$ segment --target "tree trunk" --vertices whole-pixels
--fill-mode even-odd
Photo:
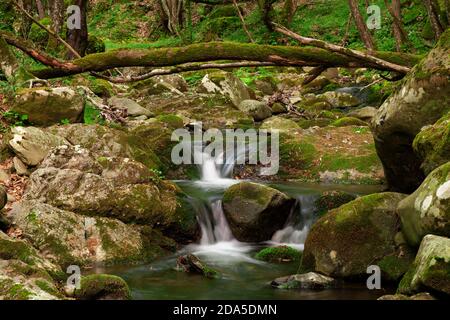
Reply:
[[[358,4],[358,0],[349,0],[349,5],[355,22],[361,38],[364,43],[366,47],[369,51],[375,51],[376,47],[373,39],[361,14],[359,10]]]
[[[50,16],[52,20],[52,29],[54,32],[59,34],[61,32],[63,24],[64,24],[65,16],[65,9],[64,0],[50,0],[49,3],[50,12]]]
[[[179,36],[179,32],[182,25],[183,19],[183,0],[160,0],[159,2],[161,10],[163,17],[163,23],[167,30],[172,34]]]
[[[40,20],[44,19],[46,15],[45,12],[45,10],[43,4],[41,0],[36,0],[36,5],[38,13],[39,19]]]
[[[402,44],[409,42],[407,34],[403,27],[403,24],[401,14],[401,4],[400,0],[392,0],[392,4],[393,5],[389,6],[389,1],[385,0],[385,4],[393,19],[393,31],[394,37],[396,41],[396,51],[400,53]]]
[[[19,28],[20,32],[19,34],[26,38],[28,37],[28,34],[31,28],[32,22],[27,18],[29,17],[24,16],[21,14],[20,26]],[[19,0],[17,2],[19,6],[29,13],[32,14],[33,9],[32,0]]]
[[[84,56],[88,43],[88,37],[87,20],[88,0],[76,0],[74,4],[80,6],[81,18],[81,28],[79,29],[68,30],[67,35],[67,41],[72,48],[79,53],[80,56]],[[75,58],[74,54],[69,51],[67,55],[69,60]]]
[[[436,39],[439,39],[444,30],[440,22],[438,13],[436,12],[436,8],[433,4],[433,0],[424,0],[425,6],[427,10],[430,21],[430,23],[433,29],[435,36]]]

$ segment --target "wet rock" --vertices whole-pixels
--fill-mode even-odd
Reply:
[[[59,123],[63,120],[67,120],[72,123],[81,121],[84,107],[84,97],[73,88],[65,87],[52,88],[26,89],[18,92],[14,100],[14,104],[11,110],[18,113],[28,115],[28,121],[35,125],[46,126]]]
[[[341,191],[333,190],[331,191],[326,191],[321,194],[318,199],[316,199],[314,203],[316,210],[317,214],[322,215],[329,211],[356,199],[356,195]]]
[[[242,182],[232,186],[226,190],[223,199],[223,209],[229,223],[234,236],[240,241],[253,242],[257,242],[269,240],[274,233],[283,227],[294,205],[295,201],[279,191],[275,189],[259,184],[247,182]]]
[[[428,53],[426,57],[411,70],[402,82],[402,86],[396,90],[383,104],[379,109],[372,122],[373,131],[378,154],[383,163],[385,173],[387,181],[392,190],[396,190],[407,193],[413,192],[422,182],[425,176],[420,166],[422,162],[414,152],[412,145],[414,138],[424,126],[433,124],[449,111],[448,94],[450,86],[449,78],[450,60],[448,53],[450,43],[449,39],[450,31],[448,30],[442,36],[436,47]]]
[[[131,300],[131,292],[126,282],[121,278],[117,276],[105,274],[92,274],[81,278],[80,285],[80,289],[75,289],[73,293],[73,297],[79,300]]]
[[[257,259],[269,262],[288,262],[299,261],[301,257],[301,252],[291,247],[287,246],[279,246],[277,247],[273,247],[265,248],[259,251],[255,256]]]
[[[401,219],[403,233],[410,244],[417,247],[426,234],[432,234],[450,237],[450,161],[434,170],[429,175],[416,191],[398,204],[397,211]]]
[[[434,124],[430,126],[426,126],[422,128],[413,141],[413,147],[415,152],[422,161],[421,168],[427,176],[432,171],[441,165],[449,161],[450,161],[450,113],[448,113],[440,119]]]
[[[255,121],[261,121],[268,118],[272,115],[272,111],[271,110],[266,103],[255,100],[251,100],[247,99],[249,100],[243,100],[238,106],[239,110],[240,110],[250,115],[254,118]]]
[[[426,235],[423,239],[412,267],[405,275],[402,279],[399,285],[398,292],[402,294],[412,294],[428,289],[433,291],[450,295],[450,239],[448,238],[432,235]]]
[[[297,274],[285,277],[277,278],[270,284],[274,287],[281,289],[312,289],[316,290],[320,289],[335,288],[336,286],[336,280],[330,277],[320,274],[312,272],[302,274]]]
[[[35,127],[15,127],[10,130],[14,137],[9,141],[9,145],[20,160],[26,164],[32,166],[39,164],[53,147],[54,147],[69,143],[64,138],[44,131]]]
[[[153,116],[153,113],[149,110],[146,109],[141,106],[136,102],[133,100],[127,98],[113,97],[108,100],[109,104],[113,107],[127,110],[127,115],[132,117],[136,117],[144,115],[144,116],[151,117]]]
[[[366,277],[367,266],[378,265],[382,272],[382,279],[397,280],[407,271],[413,259],[412,253],[401,238],[399,217],[395,213],[397,205],[406,195],[396,193],[379,193],[361,197],[327,213],[314,224],[306,239],[301,268],[302,271],[315,271],[329,276],[341,278],[353,278]]]
[[[193,273],[200,274],[207,278],[216,278],[220,277],[220,273],[217,271],[209,267],[202,261],[196,256],[192,254],[187,255],[178,257],[177,260],[177,269],[182,270],[188,273]]]

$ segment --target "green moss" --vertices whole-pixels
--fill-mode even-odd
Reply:
[[[403,257],[392,255],[391,256],[387,256],[382,259],[377,263],[381,270],[383,272],[386,274],[386,278],[390,280],[396,281],[402,277],[408,270],[411,264],[411,259],[407,259],[410,257]]]
[[[291,247],[287,246],[280,246],[278,247],[271,247],[263,249],[256,254],[255,257],[257,259],[269,262],[288,262],[299,261],[301,257],[301,252]]]
[[[176,115],[172,114],[163,114],[165,115],[160,115],[156,118],[160,121],[166,123],[171,127],[175,129],[177,128],[181,128],[184,126],[183,119]]]
[[[320,196],[314,203],[315,207],[315,211],[320,215],[322,215],[332,209],[337,208],[355,199],[356,197],[355,195],[340,191],[333,190],[335,191],[329,191],[323,192]]]
[[[63,295],[49,282],[44,280],[39,279],[34,281],[34,283],[42,290],[53,296],[61,298],[63,298]]]
[[[310,167],[317,154],[317,151],[313,144],[308,142],[306,139],[302,141],[298,141],[291,139],[287,136],[282,135],[280,141],[280,162],[281,166],[291,166],[300,169],[306,169]]]
[[[357,118],[351,117],[344,117],[339,119],[338,119],[331,123],[331,125],[336,127],[353,126],[365,126],[369,125],[365,122]]]
[[[74,293],[74,297],[81,300],[111,299],[121,299],[126,300],[131,299],[131,294],[127,284],[123,279],[117,276],[110,275],[104,274],[93,274],[81,278],[80,289],[76,289]]]
[[[9,290],[8,295],[11,300],[28,300],[32,295],[33,297],[33,293],[30,291],[24,286],[20,284],[14,284]]]

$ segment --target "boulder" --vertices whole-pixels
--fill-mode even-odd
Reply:
[[[15,171],[16,171],[17,175],[22,176],[28,176],[29,174],[28,168],[27,167],[18,157],[14,157],[13,159],[13,163]]]
[[[375,115],[377,111],[377,109],[373,107],[368,106],[366,107],[360,108],[352,111],[348,113],[348,116],[351,117],[359,119],[365,122],[370,123],[370,122]]]
[[[276,115],[277,114],[287,113],[288,111],[288,110],[286,106],[278,102],[271,104],[271,106],[272,114]]]
[[[426,235],[421,242],[417,255],[411,268],[402,279],[399,285],[398,292],[402,294],[411,294],[423,291],[423,289],[450,295],[450,239],[448,238],[432,235]]]
[[[105,274],[93,274],[81,277],[80,285],[80,289],[75,289],[71,295],[78,300],[131,300],[131,292],[126,282],[121,278],[117,276]]]
[[[265,119],[270,117],[272,115],[272,111],[271,110],[266,103],[255,100],[244,100],[238,105],[238,109],[250,115],[254,118],[255,121],[261,121]]]
[[[216,278],[220,277],[220,273],[217,271],[209,267],[202,261],[196,256],[192,254],[186,254],[188,255],[177,257],[177,269],[189,273],[193,273],[200,274],[207,278]]]
[[[32,166],[38,165],[45,157],[50,150],[54,147],[69,143],[63,138],[35,127],[13,127],[11,131],[13,138],[9,141],[9,145],[20,160],[26,164]]]
[[[380,193],[361,197],[327,213],[314,224],[306,240],[302,259],[301,270],[318,272],[328,276],[355,279],[367,277],[367,268],[371,265],[378,265],[382,272],[383,279],[392,280],[397,280],[406,272],[412,261],[413,257],[408,247],[404,244],[399,227],[400,221],[395,212],[398,202],[404,199],[405,195],[396,193]]]
[[[426,300],[436,300],[432,295],[426,292],[421,292],[423,293],[419,293],[412,296],[407,296],[402,294],[386,295],[382,296],[376,300],[379,300]]]
[[[225,215],[229,223],[234,236],[240,241],[253,242],[257,242],[269,240],[275,232],[283,227],[294,205],[295,201],[279,191],[275,189],[259,184],[247,182],[242,182],[229,187],[226,191],[223,198],[223,207]]]
[[[125,224],[119,220],[100,217],[89,217],[62,210],[34,200],[30,201],[24,200],[14,204],[12,211],[8,214],[12,223],[23,231],[25,236],[41,253],[48,260],[64,267],[75,264],[81,266],[89,266],[99,264],[108,264],[129,262],[141,262],[150,261],[166,252],[157,245],[163,242],[153,239],[153,246],[148,246],[148,239],[138,226]]]
[[[351,117],[343,117],[332,122],[331,125],[332,126],[338,127],[353,126],[367,126],[369,125],[365,122],[357,118]]]
[[[124,98],[116,97],[117,96],[110,98],[108,101],[109,105],[116,108],[123,109],[127,110],[127,115],[132,117],[136,117],[144,115],[144,116],[151,117],[153,116],[153,113],[149,110],[146,109],[141,106],[136,102],[135,101],[128,98]]]
[[[449,96],[450,86],[450,57],[448,53],[450,46],[450,30],[446,30],[442,35],[436,47],[428,53],[426,57],[411,70],[391,96],[382,104],[372,122],[372,129],[378,154],[383,164],[386,179],[391,189],[407,193],[413,192],[422,182],[425,176],[421,168],[421,161],[414,151],[412,145],[414,138],[424,126],[433,124],[450,110]]]
[[[332,190],[330,191],[326,191],[322,192],[320,196],[314,201],[315,211],[317,214],[322,215],[329,211],[356,199],[356,195],[345,192],[336,190]]]
[[[0,185],[0,210],[4,208],[6,204],[8,199],[7,192],[6,188],[2,185]]]
[[[349,93],[343,92],[331,91],[329,91],[322,94],[318,95],[317,94],[317,99],[321,100],[322,99],[329,103],[332,107],[337,108],[346,108],[358,106],[360,104],[361,104],[360,100]]]
[[[292,120],[276,116],[272,116],[272,117],[265,119],[260,127],[260,129],[272,130],[274,129],[282,131],[286,131],[291,130],[300,129],[300,128],[297,123]]]
[[[311,289],[316,290],[321,289],[336,288],[336,280],[330,277],[320,274],[312,272],[309,272],[304,274],[296,274],[285,277],[278,278],[271,282],[271,286],[281,289]]]
[[[447,163],[434,170],[429,175],[417,190],[398,204],[397,211],[401,218],[402,226],[402,230],[408,242],[413,246],[418,246],[423,238],[426,234],[432,234],[450,237],[450,162]]]
[[[81,121],[85,100],[83,96],[72,88],[66,87],[58,87],[56,88],[49,88],[27,89],[19,91],[15,98],[11,111],[28,115],[28,121],[35,125],[46,126],[61,123],[62,120],[67,120],[72,123]]]
[[[201,88],[208,93],[216,93],[221,94],[229,98],[235,107],[238,107],[242,101],[252,99],[249,88],[237,77],[231,73],[226,72],[222,71],[218,71],[205,75],[201,82]]]
[[[415,152],[419,157],[422,162],[421,164],[421,168],[424,172],[427,175],[436,168],[450,160],[450,111],[433,125],[423,127],[419,133],[418,133],[413,142],[413,147]]]

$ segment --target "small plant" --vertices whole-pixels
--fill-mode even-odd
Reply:
[[[7,112],[3,112],[2,116],[12,125],[10,126],[24,126],[29,124],[28,119],[29,119],[28,115],[24,114],[21,114],[14,111],[5,111]]]
[[[165,179],[165,177],[162,172],[158,169],[154,168],[151,168],[150,171],[151,172],[154,174],[154,177],[151,178],[152,181],[156,183],[157,183],[161,180]]]
[[[66,125],[70,124],[70,120],[66,118],[64,119],[62,119],[61,122],[62,125]]]

